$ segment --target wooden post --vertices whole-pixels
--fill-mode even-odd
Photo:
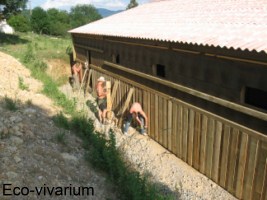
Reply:
[[[106,85],[107,97],[107,112],[112,110],[112,106],[111,93],[111,82],[110,81],[106,81]]]
[[[112,103],[111,107],[111,109],[116,95],[116,93],[119,85],[119,81],[117,80],[116,80],[113,87],[111,95],[111,105]]]

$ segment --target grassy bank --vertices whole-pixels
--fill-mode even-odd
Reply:
[[[117,151],[113,131],[110,132],[110,139],[106,139],[102,134],[94,132],[93,122],[80,115],[75,112],[75,103],[65,97],[65,95],[58,90],[59,83],[46,73],[48,68],[47,62],[52,59],[68,59],[68,55],[64,52],[70,43],[70,40],[64,39],[58,39],[32,34],[27,35],[22,34],[15,36],[5,36],[4,40],[0,34],[0,50],[13,56],[31,70],[33,77],[43,82],[44,86],[42,92],[53,100],[57,105],[62,107],[64,111],[72,116],[70,120],[67,120],[62,113],[61,113],[54,117],[54,121],[57,125],[66,129],[71,130],[81,137],[84,143],[84,147],[87,151],[86,159],[96,168],[107,173],[110,180],[117,186],[120,199],[149,200],[174,199],[160,193],[157,187],[149,182],[146,176],[144,177],[140,175],[140,173],[133,170],[123,161],[121,154]],[[60,135],[59,140],[63,140]],[[23,87],[23,81],[20,86]]]

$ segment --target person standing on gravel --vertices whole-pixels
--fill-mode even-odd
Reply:
[[[147,131],[148,119],[145,113],[142,108],[141,104],[137,102],[134,103],[133,103],[126,118],[126,120],[123,126],[123,132],[126,136],[128,134],[128,130],[130,126],[133,119],[137,121],[137,122],[140,127],[140,133],[147,136],[146,129]]]
[[[101,123],[105,123],[104,122],[106,116],[107,106],[107,92],[105,86],[105,78],[101,76],[97,80],[96,88],[97,98],[97,104],[99,108],[99,112],[98,113],[99,119]]]

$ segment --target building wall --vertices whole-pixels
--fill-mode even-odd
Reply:
[[[177,98],[214,113],[262,132],[267,132],[267,127],[264,129],[266,121],[254,118],[232,110],[201,99],[191,95],[174,89],[169,87],[123,71],[104,64],[104,60],[124,67],[155,76],[193,89],[217,97],[265,112],[267,111],[265,108],[267,100],[267,67],[261,64],[238,61],[228,59],[220,58],[210,54],[208,55],[204,52],[180,50],[176,47],[174,48],[169,44],[162,44],[159,46],[116,38],[86,37],[74,37],[74,44],[83,46],[76,47],[77,54],[80,59],[85,59],[90,60],[91,64],[101,67],[107,70],[121,75],[149,87]],[[257,97],[254,93],[250,96],[264,106],[256,106],[245,100],[244,95],[247,87],[260,90],[265,97]],[[157,76],[157,65],[164,69],[164,77],[161,77],[163,72]]]

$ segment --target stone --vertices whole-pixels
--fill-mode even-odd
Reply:
[[[13,135],[10,139],[12,143],[16,145],[20,145],[24,142],[21,138],[14,136]]]

